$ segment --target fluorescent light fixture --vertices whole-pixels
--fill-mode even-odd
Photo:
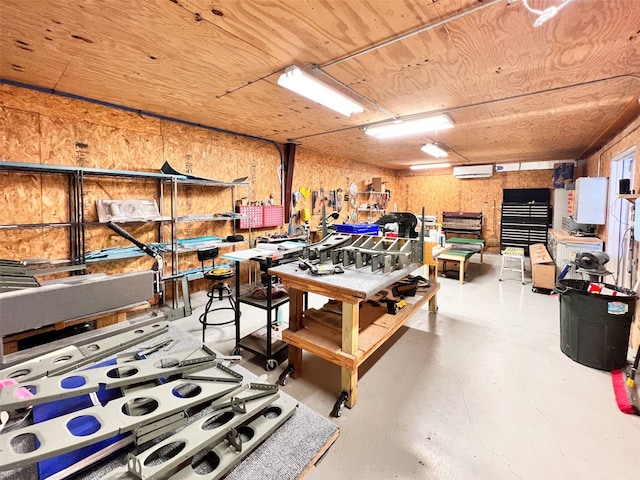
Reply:
[[[289,66],[279,78],[277,84],[307,98],[314,101],[348,117],[355,113],[360,113],[364,110],[362,106],[346,95],[325,84],[296,66]]]
[[[446,151],[439,147],[434,143],[429,143],[422,146],[421,149],[424,152],[436,158],[443,158],[448,156],[448,153]]]
[[[546,21],[556,16],[562,8],[574,0],[561,0],[560,4],[556,6],[551,6],[543,10],[538,10],[533,8],[528,5],[528,0],[521,0],[526,9],[535,14],[539,16],[534,22],[535,27],[541,26]]]
[[[442,130],[452,128],[454,125],[450,118],[445,114],[419,118],[411,120],[401,120],[375,126],[363,128],[364,132],[379,139],[384,139],[402,136]]]
[[[442,162],[440,163],[434,163],[417,165],[413,165],[409,166],[410,170],[417,170],[434,169],[447,168],[451,166],[451,163]]]

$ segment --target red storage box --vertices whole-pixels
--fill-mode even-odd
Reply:
[[[263,225],[261,226],[267,227],[282,226],[284,223],[284,217],[283,206],[279,205],[270,205],[266,206],[263,206]]]
[[[263,226],[263,206],[238,206],[238,213],[243,216],[238,223],[238,228],[243,229],[254,228],[258,228]]]

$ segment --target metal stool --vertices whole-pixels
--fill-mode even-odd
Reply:
[[[208,298],[203,314],[200,315],[199,321],[202,325],[202,341],[205,342],[205,331],[207,326],[222,326],[235,323],[237,306],[231,289],[224,280],[234,277],[234,270],[227,267],[216,267],[214,259],[218,256],[219,250],[217,246],[209,249],[197,251],[198,258],[201,262],[203,271],[203,277],[211,282],[211,287],[207,294]],[[220,322],[212,322],[207,319],[209,313],[220,310],[232,310],[235,317],[231,320]],[[221,301],[228,298],[230,306],[224,306],[212,308],[213,303],[215,299]],[[205,271],[204,261],[212,260],[211,268]]]
[[[507,247],[501,252],[502,256],[501,267],[499,281],[502,281],[502,277],[503,271],[515,271],[521,273],[521,280],[523,285],[525,284],[524,273],[525,268],[524,265],[524,248],[520,247]],[[515,259],[519,260],[520,264],[520,268],[509,267],[509,265],[505,266],[505,259]]]

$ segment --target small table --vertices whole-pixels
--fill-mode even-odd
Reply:
[[[474,253],[479,250],[480,256],[480,263],[483,263],[483,254],[486,247],[486,241],[483,239],[478,239],[462,238],[454,237],[446,240],[446,242],[452,245],[452,251],[463,251],[465,245],[471,247],[476,247]]]
[[[484,239],[454,238],[447,239],[447,244],[451,245],[451,249],[438,257],[443,263],[443,275],[446,271],[446,262],[459,263],[459,279],[460,285],[464,283],[465,272],[469,262],[470,257],[479,252],[480,254],[480,263],[483,263],[483,254],[486,243]]]
[[[440,255],[438,259],[442,261],[443,265],[442,272],[444,276],[447,270],[446,266],[447,262],[458,263],[459,265],[459,281],[462,285],[464,282],[465,271],[468,264],[469,258],[476,252],[458,252],[452,250],[448,252]]]

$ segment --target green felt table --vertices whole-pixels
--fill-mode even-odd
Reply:
[[[464,277],[467,264],[470,257],[479,252],[480,254],[480,260],[483,264],[483,254],[486,242],[482,239],[477,239],[459,238],[455,237],[446,240],[452,247],[450,250],[438,256],[438,258],[443,264],[443,273],[446,273],[446,262],[459,263],[459,278],[460,284],[464,284]],[[479,248],[464,249],[465,244],[466,245]]]
[[[461,245],[467,245],[478,246],[480,247],[479,251],[480,255],[480,262],[483,263],[483,255],[485,248],[486,244],[486,240],[482,239],[473,239],[467,238],[453,237],[446,240],[447,243],[452,244],[452,250],[447,253],[458,252],[460,251],[456,249],[456,246]]]

